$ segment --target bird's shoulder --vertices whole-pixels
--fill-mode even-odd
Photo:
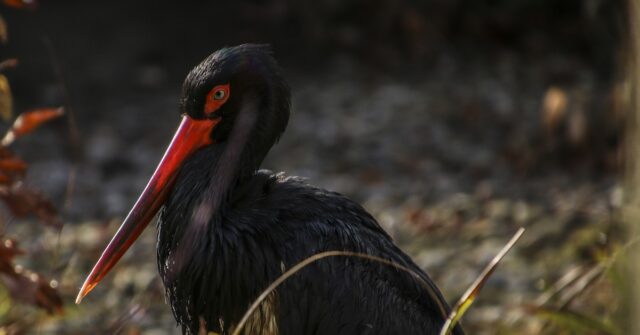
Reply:
[[[339,226],[340,229],[356,230],[360,233],[370,233],[390,239],[372,215],[359,204],[342,194],[315,186],[309,183],[306,178],[294,176],[288,176],[283,173],[274,173],[268,170],[261,170],[256,172],[250,181],[239,187],[232,202],[237,209],[245,212],[249,210],[255,213],[262,213],[268,215],[270,219],[277,218],[279,223],[288,222],[292,224],[305,224],[305,229],[314,226],[327,228]]]

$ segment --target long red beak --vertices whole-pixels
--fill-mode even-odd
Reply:
[[[196,150],[212,143],[210,134],[214,127],[219,123],[220,119],[206,120],[194,120],[188,116],[184,116],[173,138],[155,171],[142,193],[118,230],[103,252],[99,259],[84,283],[76,299],[78,304],[103,278],[118,261],[139,236],[163,204],[172,187],[180,167],[186,158]]]

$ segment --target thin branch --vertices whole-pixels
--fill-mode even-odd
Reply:
[[[69,143],[71,150],[71,154],[72,166],[69,173],[67,186],[63,207],[66,211],[71,207],[71,201],[75,187],[77,167],[81,158],[82,150],[82,141],[73,106],[71,96],[64,74],[62,65],[57,57],[53,43],[48,36],[44,36],[43,41],[49,54],[54,72],[58,78],[65,101],[65,110],[67,115],[69,135]]]

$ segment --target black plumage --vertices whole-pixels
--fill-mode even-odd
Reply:
[[[196,118],[201,117],[202,97],[214,85],[230,81],[232,90],[230,100],[220,112],[225,133],[214,138],[216,143],[195,152],[183,165],[158,221],[158,264],[175,317],[186,333],[196,334],[203,320],[208,330],[228,334],[256,297],[285,270],[313,254],[330,250],[352,251],[378,256],[400,264],[417,272],[438,292],[431,280],[396,246],[371,215],[358,204],[339,194],[311,186],[300,179],[258,169],[262,160],[284,130],[289,116],[289,91],[268,48],[254,45],[243,45],[217,51],[191,72],[185,81],[182,100],[183,112]],[[436,302],[413,276],[391,267],[362,259],[337,257],[319,261],[302,270],[283,284],[258,312],[246,332],[252,334],[271,333],[274,327],[278,334],[437,334],[443,322],[443,308],[447,310],[446,303],[439,294]]]
[[[192,70],[184,82],[181,103],[182,120],[171,143],[149,182],[85,281],[75,301],[79,303],[115,265],[159,210],[157,252],[158,266],[173,313],[184,333],[195,334],[204,329],[222,334],[230,334],[256,297],[284,272],[310,256],[324,251],[343,251],[361,253],[388,260],[413,271],[416,275],[370,260],[344,256],[322,259],[301,270],[275,290],[260,306],[243,329],[243,334],[285,335],[386,334],[438,334],[449,308],[435,285],[392,241],[372,216],[356,203],[339,194],[308,185],[303,180],[259,169],[264,158],[283,132],[289,119],[290,101],[289,89],[269,49],[264,46],[248,44],[216,51]],[[453,334],[463,334],[458,326]]]

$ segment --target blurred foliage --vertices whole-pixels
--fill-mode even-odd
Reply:
[[[28,165],[9,150],[7,146],[15,139],[32,131],[42,123],[62,115],[61,110],[57,109],[53,115],[50,109],[44,109],[28,112],[20,115],[6,134],[2,144],[0,148],[0,197],[15,218],[27,218],[34,215],[41,223],[60,229],[62,225],[52,202],[39,192],[25,185],[23,181]],[[26,252],[18,247],[18,239],[5,237],[0,247],[0,280],[3,284],[3,290],[0,295],[4,297],[4,307],[0,307],[0,319],[5,327],[5,332],[14,333],[27,326],[21,323],[26,319],[11,320],[10,313],[11,309],[6,302],[9,296],[15,301],[36,306],[45,310],[49,313],[62,313],[62,300],[57,290],[59,283],[55,280],[49,280],[40,273],[26,269],[21,265],[14,264],[14,258],[19,255],[26,256]],[[8,234],[6,223],[3,228],[2,237]]]
[[[441,51],[466,44],[473,57],[493,48],[507,48],[528,52],[530,57],[543,57],[558,50],[569,51],[580,55],[599,69],[599,74],[611,79],[611,73],[607,71],[616,61],[610,57],[612,50],[619,49],[625,40],[626,0],[620,0],[522,0],[518,1],[502,0],[484,0],[480,1],[460,0],[347,0],[343,1],[327,0],[243,0],[221,9],[244,22],[250,22],[255,31],[239,32],[252,37],[258,30],[258,38],[295,46],[306,45],[307,48],[296,47],[295,50],[308,50],[312,53],[306,56],[327,57],[318,50],[347,52],[373,64],[384,68],[393,67],[407,62],[418,63],[434,61],[431,57]]]
[[[618,276],[616,281],[618,294],[620,295],[622,310],[625,317],[622,321],[623,328],[626,333],[634,334],[640,332],[640,271],[640,265],[637,260],[640,255],[640,245],[637,241],[640,237],[640,157],[639,153],[640,147],[640,2],[629,0],[629,51],[624,59],[626,71],[626,95],[625,104],[627,108],[628,118],[625,141],[625,152],[628,157],[625,167],[624,183],[625,187],[625,204],[622,213],[630,249],[623,262],[618,266],[622,275]]]
[[[18,239],[6,237],[8,233],[6,221],[3,220],[0,249],[0,326],[0,332],[7,334],[21,333],[29,327],[27,314],[16,317],[13,313],[11,300],[45,310],[49,314],[62,313],[63,303],[57,289],[59,284],[56,280],[50,280],[38,272],[25,269],[22,265],[14,263],[16,256],[27,256],[28,252],[18,247]],[[38,191],[26,186],[23,181],[29,165],[13,153],[8,147],[14,140],[31,132],[44,123],[63,115],[62,109],[42,109],[23,113],[16,119],[5,135],[0,145],[0,197],[14,218],[26,218],[34,216],[42,223],[60,229],[62,224],[52,202]],[[12,96],[8,79],[0,73],[0,116],[6,121],[11,119],[13,114]],[[6,42],[8,38],[4,20],[0,18],[0,40]],[[0,63],[0,71],[18,64],[13,58]],[[4,1],[5,4],[20,7],[27,4],[20,1]]]

